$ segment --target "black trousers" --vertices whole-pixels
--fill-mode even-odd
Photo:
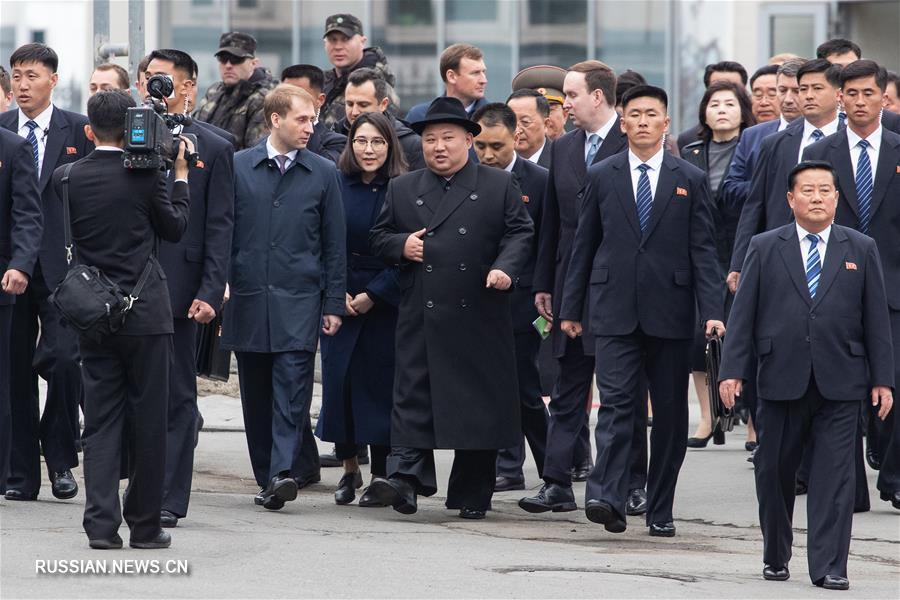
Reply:
[[[476,510],[490,510],[495,480],[496,450],[458,450],[454,450],[454,459],[449,477],[446,507],[450,509],[468,508]],[[419,449],[393,446],[387,460],[388,478],[402,478],[408,481],[419,495],[430,496],[436,493],[437,487],[434,459],[434,451],[430,449]]]
[[[898,420],[896,406],[888,415],[885,421],[881,422],[874,413],[870,413],[870,420],[876,423],[879,442],[879,448],[882,462],[877,481],[877,488],[881,493],[892,494],[900,491],[900,428],[897,424]],[[895,380],[900,374],[900,345],[900,311],[891,310],[890,317],[895,363]]]
[[[548,338],[541,342],[538,358],[542,396],[552,396],[554,387],[559,377],[560,369],[559,361],[554,357],[552,340]],[[592,454],[590,442],[589,418],[578,433],[573,455],[573,467],[593,464]],[[514,461],[518,462],[520,471],[525,459],[524,444],[520,444],[518,452],[516,448],[508,449],[510,465]],[[590,409],[586,404],[585,409],[589,417]],[[551,414],[548,420],[549,427],[549,420],[553,418]],[[502,454],[507,451],[501,451]]]
[[[239,372],[241,396],[245,428],[252,468],[258,485],[265,487],[273,476],[286,472],[297,478],[305,478],[307,474],[298,468],[308,458],[300,452],[304,443],[315,445],[309,421],[309,412],[312,395],[314,371],[314,352],[298,352],[262,353],[236,352]]]
[[[864,512],[870,510],[871,506],[865,464],[863,442],[865,428],[863,416],[861,413],[857,423],[856,439],[853,449],[853,461],[855,474],[854,499],[854,512]],[[809,440],[801,451],[802,457],[800,461],[795,480],[808,484],[810,476],[813,449]]]
[[[545,458],[548,423],[548,413],[542,398],[540,376],[538,365],[538,356],[542,338],[534,331],[515,334],[515,349],[523,438],[518,445],[498,452],[497,467],[497,476],[519,478],[523,476],[522,469],[525,457],[524,441],[527,440],[537,467],[538,476],[542,477]]]
[[[82,386],[77,335],[63,323],[58,312],[48,299],[52,291],[48,289],[38,263],[24,295],[17,296],[11,329],[10,392],[10,406],[12,431],[10,465],[7,487],[28,494],[38,493],[41,483],[41,453],[50,472],[64,471],[78,465],[76,442],[79,438],[79,404],[83,393]],[[44,411],[41,415],[38,391],[38,375],[47,381],[47,395]]]
[[[197,325],[194,320],[183,318],[175,318],[174,323],[172,374],[170,380],[168,402],[167,449],[163,502],[162,508],[183,519],[187,514],[192,482],[194,455],[194,440],[199,412],[197,401],[196,368],[196,343]]]
[[[386,463],[387,457],[390,452],[390,446],[377,445],[373,444],[370,447],[370,473],[374,476],[383,477],[387,476]],[[354,443],[336,442],[334,446],[336,459],[345,460],[352,458],[356,458],[361,448],[365,448],[365,446],[361,446]]]
[[[12,316],[15,305],[0,306],[0,494],[5,493],[8,473],[11,447],[11,436],[12,430],[10,410],[10,343]]]
[[[108,538],[116,534],[123,517],[130,528],[132,541],[146,541],[155,537],[160,529],[160,516],[166,455],[166,424],[172,344],[171,335],[113,336],[99,344],[86,340],[81,340],[82,367],[85,395],[84,472],[86,498],[83,525],[89,539]],[[118,494],[123,434],[126,423],[130,423],[129,464],[129,482],[121,514]]]
[[[804,446],[811,449],[807,502],[808,526],[808,562],[810,578],[814,583],[826,575],[846,576],[852,524],[855,485],[854,446],[857,441],[858,424],[861,402],[840,402],[823,399],[813,379],[803,399],[790,401],[771,401],[760,398],[757,413],[763,426],[755,461],[755,472],[760,521],[764,540],[764,563],[777,566],[788,565],[792,555],[792,521],[795,496],[795,478]]]
[[[630,466],[634,454],[635,422],[638,418],[638,404],[646,404],[646,395],[641,388],[644,375],[648,384],[654,416],[654,425],[651,431],[647,486],[648,506],[646,524],[672,522],[672,509],[678,475],[685,455],[688,424],[688,391],[691,339],[675,340],[652,337],[638,330],[631,334],[622,336],[597,336],[596,343],[597,384],[602,398],[595,435],[597,451],[595,466],[587,482],[586,499],[606,500],[624,518],[626,501],[631,481]],[[646,429],[641,436],[646,439]]]

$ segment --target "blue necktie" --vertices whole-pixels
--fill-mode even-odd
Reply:
[[[862,233],[868,235],[871,216],[871,201],[873,190],[873,180],[871,163],[866,149],[871,145],[867,140],[860,140],[857,145],[860,149],[860,153],[857,165],[855,183],[858,202],[859,230]]]
[[[590,146],[585,160],[586,164],[586,167],[590,167],[599,149],[600,144],[602,140],[598,134],[591,134],[588,139]]]
[[[26,139],[31,145],[34,164],[38,177],[40,172],[39,151],[39,146],[35,131],[38,127],[37,122],[30,120],[25,123],[29,130]]]
[[[818,244],[820,240],[819,236],[815,234],[807,234],[806,237],[810,242],[810,248],[806,263],[806,276],[810,297],[814,299],[815,297],[822,267],[820,257],[818,250]]]
[[[846,126],[846,122],[847,116],[846,112],[842,111],[841,110],[838,114],[838,129],[840,130],[845,128]]]
[[[638,181],[636,197],[636,206],[638,219],[642,233],[648,224],[653,201],[648,173],[646,172],[651,168],[646,164],[642,164],[637,167],[641,172]]]
[[[815,129],[811,134],[813,138],[813,143],[815,143],[819,141],[824,137],[824,133],[819,129]]]

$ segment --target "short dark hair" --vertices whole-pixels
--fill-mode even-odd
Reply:
[[[616,76],[614,71],[607,65],[601,61],[593,60],[587,60],[575,64],[569,67],[568,71],[580,72],[584,74],[587,88],[590,93],[598,89],[602,91],[609,106],[616,106]]]
[[[361,68],[353,71],[349,76],[347,81],[347,85],[361,86],[367,82],[372,82],[375,92],[375,97],[377,102],[381,102],[385,98],[389,96],[389,88],[387,82],[379,72],[371,68]]]
[[[816,50],[816,58],[824,59],[833,54],[843,54],[851,51],[859,59],[862,55],[860,46],[850,40],[839,38],[834,38],[820,44]]]
[[[517,119],[513,110],[504,103],[489,103],[479,108],[473,115],[471,120],[484,126],[491,127],[502,125],[514,136],[517,124]]]
[[[809,170],[825,170],[831,173],[834,185],[838,187],[838,177],[836,172],[831,163],[819,160],[804,160],[792,168],[788,176],[788,190],[793,191],[796,181],[798,175],[803,172]]]
[[[646,85],[647,82],[643,75],[630,69],[628,69],[617,76],[616,87],[616,92],[615,92],[617,101],[621,102],[621,99],[628,90],[638,85]]]
[[[124,90],[130,89],[129,77],[127,71],[119,65],[114,63],[103,63],[95,67],[95,71],[111,71],[115,72],[118,80],[118,88]]]
[[[744,86],[739,86],[732,82],[726,81],[717,81],[710,85],[706,90],[701,100],[698,113],[700,128],[699,138],[706,143],[711,140],[713,136],[713,131],[706,121],[706,111],[713,95],[717,92],[722,91],[729,91],[733,93],[737,99],[741,115],[740,128],[740,132],[756,123],[755,119],[752,112],[752,102]]]
[[[11,83],[9,74],[4,67],[0,66],[0,88],[5,96],[11,93]]]
[[[148,54],[143,57],[138,64],[136,68],[135,81],[138,81],[142,75],[146,73],[148,67],[151,59],[151,56]]]
[[[874,61],[866,59],[862,59],[853,62],[845,66],[840,72],[840,78],[841,88],[850,80],[869,77],[871,76],[875,78],[876,84],[883,93],[887,87],[888,74],[886,69]]]
[[[474,45],[462,43],[457,43],[446,48],[440,55],[439,62],[440,75],[445,84],[447,80],[446,74],[448,70],[459,71],[460,63],[463,58],[467,58],[471,60],[483,60],[483,52]]]
[[[721,61],[716,63],[708,64],[705,68],[703,79],[704,87],[709,87],[712,74],[716,72],[734,72],[739,74],[743,84],[746,85],[748,81],[748,75],[744,66],[737,62],[733,61]]]
[[[154,60],[161,60],[173,63],[174,68],[184,73],[188,79],[194,79],[196,71],[196,63],[188,53],[175,49],[158,49],[153,51],[149,54],[147,65]]]
[[[20,64],[32,62],[37,62],[42,64],[49,69],[51,73],[56,73],[58,68],[59,61],[57,53],[53,49],[46,45],[41,43],[30,43],[21,46],[14,51],[10,57],[10,67],[13,68]]]
[[[817,58],[808,61],[798,68],[797,73],[798,84],[800,83],[803,76],[812,73],[823,73],[830,84],[838,89],[841,84],[841,79],[840,75],[841,67],[838,65],[834,65],[825,59],[821,58]]]
[[[900,75],[892,71],[887,71],[887,85],[893,84],[895,88],[895,94],[900,96]],[[2,81],[1,77],[0,81]]]
[[[779,69],[779,65],[766,65],[756,70],[749,80],[751,89],[755,81],[760,77],[766,75],[777,75]]]
[[[533,98],[536,104],[536,110],[541,117],[546,119],[550,113],[550,106],[548,101],[543,94],[533,89],[527,88],[523,88],[513,92],[506,100],[506,105],[511,100],[519,98]]]
[[[659,87],[650,85],[637,85],[627,91],[622,99],[623,110],[632,101],[639,98],[646,97],[654,98],[660,101],[667,110],[668,104],[668,97],[666,91]]]
[[[87,114],[91,128],[96,136],[102,141],[120,141],[125,137],[126,118],[128,109],[137,105],[129,93],[124,90],[108,90],[98,92],[89,98],[87,105]]]
[[[408,168],[403,149],[389,117],[380,112],[362,113],[354,122],[349,130],[346,144],[338,160],[338,169],[345,175],[352,176],[360,174],[363,170],[356,158],[353,148],[353,141],[360,126],[367,123],[373,126],[384,138],[387,142],[388,153],[385,162],[378,170],[378,174],[388,178],[393,178],[406,172]]]
[[[317,66],[309,64],[297,64],[286,67],[281,74],[281,83],[287,79],[300,78],[307,78],[311,87],[321,92],[324,88],[324,72]]]

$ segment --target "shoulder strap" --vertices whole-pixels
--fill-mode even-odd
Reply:
[[[156,253],[154,250],[148,260],[135,287],[127,299],[127,306],[126,310],[130,310],[132,307],[134,302],[139,299],[141,292],[147,281],[151,273],[154,263],[153,258]]]
[[[62,194],[63,214],[64,228],[64,240],[66,252],[67,265],[71,265],[73,258],[73,246],[70,216],[69,191],[69,176],[74,163],[68,163],[65,167],[61,182],[63,191]]]

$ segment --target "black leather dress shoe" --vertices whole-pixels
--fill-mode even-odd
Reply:
[[[160,523],[161,527],[166,528],[172,528],[177,526],[178,521],[178,517],[171,512],[167,510],[162,510],[160,514]]]
[[[272,479],[266,489],[261,492],[264,498],[263,507],[270,510],[278,510],[282,508],[286,502],[295,500],[297,496],[298,486],[295,480],[290,477],[276,475]]]
[[[900,492],[886,493],[888,492],[881,492],[880,495],[881,500],[888,501],[892,504],[893,508],[900,510]]]
[[[784,581],[790,579],[790,573],[787,566],[779,566],[765,565],[763,572],[763,576],[765,580],[776,581]]]
[[[519,507],[530,513],[541,513],[550,511],[555,512],[568,512],[577,510],[577,505],[575,501],[573,491],[571,487],[564,487],[558,484],[552,483],[545,483],[536,496],[521,498],[518,503]]]
[[[129,544],[132,548],[143,549],[159,549],[171,547],[171,538],[170,534],[162,530],[160,530],[158,534],[152,539],[146,541],[142,541],[131,539]]]
[[[265,495],[264,497],[263,493],[265,490],[265,488],[261,488],[259,492],[254,496],[254,504],[258,506],[262,506],[265,500]]]
[[[658,523],[654,523],[649,526],[649,535],[655,537],[674,537],[676,534],[676,528],[673,522],[669,521],[670,522]]]
[[[593,468],[593,463],[590,461],[573,467],[571,473],[571,477],[572,481],[579,482],[586,481],[591,472]]]
[[[758,451],[758,445],[757,448],[753,450],[747,458],[746,461],[755,465],[755,457]]]
[[[647,511],[647,496],[646,491],[642,488],[637,488],[630,491],[626,505],[626,515],[631,516],[635,516],[645,514]]]
[[[879,454],[875,448],[871,445],[867,444],[865,455],[866,461],[871,468],[876,471],[881,469],[882,460]]]
[[[846,577],[831,575],[826,575],[825,577],[815,582],[816,586],[832,590],[849,590],[849,581]]]
[[[363,507],[382,508],[390,506],[382,503],[370,493],[368,487],[366,489],[360,497],[358,504],[358,506]]]
[[[385,478],[377,477],[372,480],[367,492],[376,501],[382,505],[387,506],[391,506],[395,511],[409,515],[417,512],[417,502],[416,493],[412,486],[404,480],[399,478]]]
[[[89,539],[89,548],[101,550],[120,549],[123,547],[123,540],[118,534],[114,534],[111,538],[105,538]]]
[[[612,533],[623,533],[626,529],[626,521],[618,515],[609,503],[601,500],[588,500],[585,506],[585,512],[587,519],[595,523],[602,524],[606,530]]]
[[[797,496],[806,494],[808,490],[808,486],[807,483],[802,481],[798,479],[795,483],[795,495]]]
[[[363,484],[361,473],[358,470],[351,473],[345,473],[340,480],[334,495],[336,504],[341,505],[345,505],[350,503],[356,498],[355,490],[361,488]]]
[[[320,482],[321,481],[321,477],[320,473],[315,473],[314,475],[307,477],[299,477],[294,479],[296,483],[298,490]]]
[[[78,491],[78,486],[70,469],[59,472],[51,472],[49,476],[52,486],[52,492],[54,496],[59,499],[70,499],[77,495]]]
[[[476,520],[480,520],[484,519],[486,515],[486,511],[473,509],[464,507],[459,510],[459,517],[465,519]]]
[[[525,484],[524,477],[510,477],[500,476],[496,478],[495,483],[494,491],[498,492],[518,490],[525,490]]]
[[[4,495],[5,499],[13,501],[33,501],[37,499],[38,493],[27,494],[19,490],[13,489],[8,489]]]
[[[203,427],[205,422],[203,416],[198,411],[195,427],[194,437],[193,442],[193,447],[196,448],[199,442],[199,434]]]
[[[343,461],[337,458],[334,446],[329,454],[320,454],[319,457],[321,467],[326,467],[330,468],[343,466]],[[361,446],[357,456],[358,464],[363,465],[369,464],[368,446]]]

